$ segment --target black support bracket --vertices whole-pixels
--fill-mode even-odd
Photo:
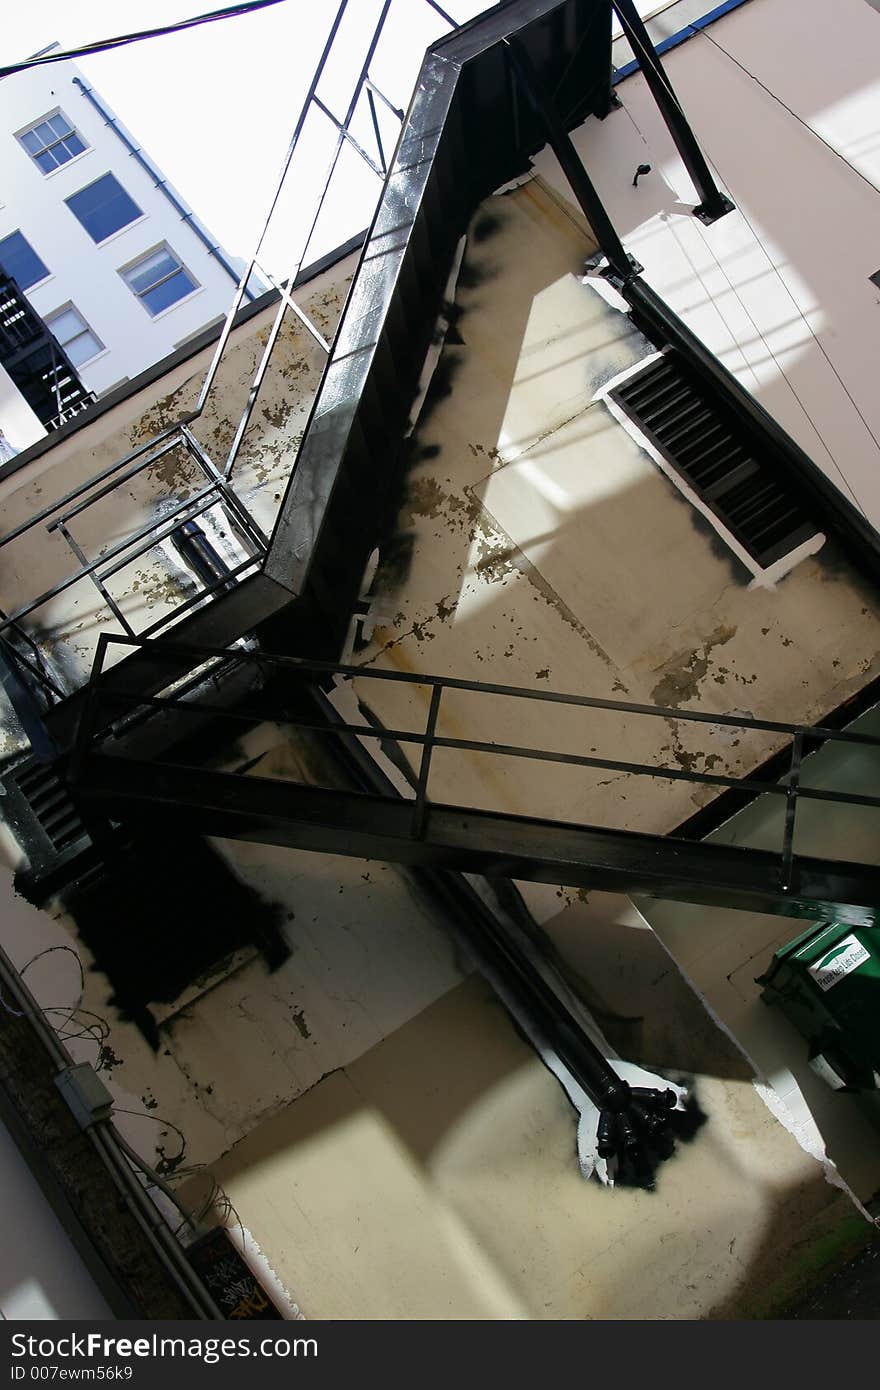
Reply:
[[[632,0],[613,0],[613,6],[636,59],[701,200],[693,214],[704,224],[709,225],[734,209],[734,204],[718,187],[649,35],[645,25]]]

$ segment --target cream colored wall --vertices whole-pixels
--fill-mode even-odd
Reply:
[[[577,219],[539,179],[485,203],[473,222],[457,297],[460,344],[447,345],[443,361],[452,392],[421,417],[395,551],[408,550],[407,573],[380,564],[373,641],[359,659],[365,667],[426,672],[680,708],[816,723],[876,673],[879,627],[874,597],[830,541],[774,586],[760,587],[596,395],[607,381],[655,350],[579,271],[592,247]],[[602,711],[588,711],[452,691],[444,696],[438,730],[449,736],[595,754],[691,771],[742,776],[784,741],[779,736]],[[436,799],[595,824],[667,832],[718,793],[711,787],[439,748],[432,761],[429,793]],[[357,691],[389,728],[423,729],[429,693],[425,687],[357,680]]]
[[[581,1179],[575,1158],[573,1113],[559,1085],[521,1039],[485,984],[472,978],[243,1140],[212,1169],[284,1282],[296,1290],[306,1317],[373,1319],[654,1319],[746,1317],[770,1313],[810,1275],[814,1249],[827,1240],[826,1255],[859,1239],[861,1219],[762,1103],[736,1050],[712,1025],[649,931],[629,931],[644,941],[644,952],[630,950],[628,1008],[637,993],[650,1008],[658,1007],[657,977],[665,977],[665,1016],[652,1015],[641,1055],[656,1063],[695,1062],[695,1093],[708,1115],[706,1126],[663,1167],[657,1192],[605,1189]],[[620,976],[619,944],[608,975],[590,970],[594,985]],[[701,1046],[687,1051],[688,1028]]]

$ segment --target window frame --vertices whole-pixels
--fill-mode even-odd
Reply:
[[[43,321],[69,359],[76,370],[86,366],[95,360],[107,350],[106,346],[78,308],[73,302],[69,301],[47,314],[43,315]],[[55,334],[52,324],[52,319],[57,319],[65,313],[73,313],[77,318],[82,326],[81,330],[71,338],[64,342]],[[97,343],[96,351],[82,361],[76,362],[70,355],[68,348],[70,343],[87,334]]]
[[[101,246],[144,219],[147,215],[111,169],[105,172],[68,195],[64,199],[65,206],[94,245]],[[135,216],[98,239],[94,236],[80,216],[71,205],[71,201],[107,179],[112,179],[123,194],[137,211]]]
[[[141,305],[152,321],[171,311],[204,288],[189,267],[167,242],[163,241],[120,268],[118,272],[127,288]],[[162,277],[143,291],[138,291],[131,283],[129,278],[141,266],[152,258],[163,253],[171,257],[176,263],[176,269],[169,274]],[[180,273],[184,273],[192,287],[176,300],[153,313],[147,302],[145,296],[171,280]]]
[[[90,151],[92,147],[79,130],[69,119],[62,108],[58,107],[17,131],[15,137],[24,152],[39,171],[42,177],[48,177],[75,161]],[[49,123],[57,117],[61,117],[68,127],[67,135],[59,136],[36,152],[29,150],[25,144],[25,137],[31,134],[35,134],[40,141],[44,138],[36,133],[39,126]],[[43,169],[39,162],[40,155],[51,154],[60,144],[67,148],[64,142],[72,135],[83,145],[82,149],[69,155],[67,159],[60,162],[56,161],[52,169]]]

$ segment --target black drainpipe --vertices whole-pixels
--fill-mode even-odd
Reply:
[[[217,244],[212,241],[193,213],[186,208],[172,191],[167,182],[141,149],[134,143],[120,126],[116,118],[103,106],[89,86],[80,77],[73,77],[72,81],[114,132],[129,152],[152,179],[156,188],[162,193],[203,244],[226,272],[237,287],[240,277]],[[253,301],[255,295],[247,286],[244,291],[248,299]]]

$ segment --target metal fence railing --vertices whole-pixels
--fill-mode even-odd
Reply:
[[[807,754],[829,743],[867,750],[880,750],[880,735],[731,714],[641,704],[605,698],[363,666],[335,664],[244,648],[185,647],[164,640],[159,644],[102,633],[99,641],[87,698],[74,747],[70,773],[74,783],[92,753],[107,745],[125,714],[175,711],[186,716],[226,719],[232,724],[272,721],[333,736],[354,736],[377,745],[390,742],[414,748],[411,836],[419,839],[431,801],[429,790],[433,755],[438,748],[606,771],[723,790],[730,789],[783,800],[785,809],[779,861],[780,885],[785,891],[791,886],[794,864],[794,836],[798,807],[805,801],[880,809],[880,757],[877,764],[877,793],[862,794],[842,788],[803,785],[803,762]],[[704,726],[726,731],[770,733],[791,741],[788,770],[777,782],[677,766],[515,743],[452,736],[440,730],[443,701],[449,692],[466,692],[481,697],[499,697],[520,706],[547,712],[567,706],[597,715],[605,713]],[[422,688],[430,693],[421,729],[390,728],[369,722],[328,724],[308,719],[287,703],[225,706],[207,699],[197,685],[169,687],[151,696],[124,689],[124,682],[101,681],[109,647],[119,645],[149,646],[153,661],[178,668],[183,655],[191,667],[201,662],[203,681],[213,662],[228,676],[235,668],[252,667],[264,678],[270,673],[291,682],[293,688],[340,680]],[[590,746],[584,729],[581,746]]]

